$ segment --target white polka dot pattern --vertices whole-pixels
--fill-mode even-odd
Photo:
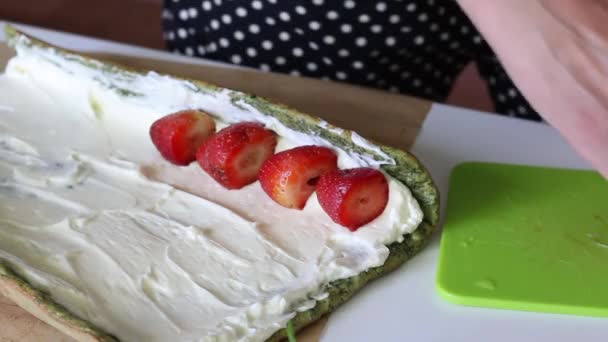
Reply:
[[[165,1],[162,16],[164,28],[163,36],[170,50],[190,56],[199,56],[257,68],[266,72],[271,71],[348,82],[427,98],[437,101],[444,101],[458,73],[473,59],[477,62],[481,75],[485,77],[499,112],[530,118],[538,117],[506,74],[481,36],[454,0],[389,0],[367,1],[345,0],[293,0],[289,1],[267,0],[240,1],[236,0],[179,0]]]

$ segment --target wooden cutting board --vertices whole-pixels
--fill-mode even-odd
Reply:
[[[431,106],[430,102],[418,99],[365,88],[326,81],[232,68],[222,68],[193,64],[178,63],[152,59],[98,53],[89,55],[123,64],[131,67],[167,73],[189,78],[202,80],[225,87],[243,91],[272,99],[304,112],[318,116],[337,126],[353,130],[370,139],[407,150],[412,145]],[[72,341],[72,339],[55,330],[17,306],[0,294],[0,342]],[[317,342],[328,320],[324,319],[311,326],[297,337],[300,342]],[[0,65],[2,70],[13,53],[6,45],[0,43]]]

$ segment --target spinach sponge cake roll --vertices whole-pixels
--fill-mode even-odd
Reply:
[[[259,97],[205,83],[147,71],[126,68],[57,48],[7,27],[9,43],[17,51],[0,77],[0,197],[0,287],[2,293],[42,320],[81,341],[279,341],[285,337],[287,325],[299,330],[337,308],[372,280],[394,270],[424,247],[438,221],[439,194],[429,174],[416,158],[405,151],[377,144],[322,120]]]

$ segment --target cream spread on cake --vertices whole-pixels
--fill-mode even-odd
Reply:
[[[332,222],[312,195],[303,211],[286,209],[273,202],[256,182],[240,190],[227,190],[218,185],[195,164],[180,168],[163,161],[148,137],[149,126],[162,115],[188,108],[203,109],[217,118],[219,127],[237,121],[259,121],[280,135],[279,149],[311,144],[333,146],[322,138],[291,130],[272,117],[262,114],[245,102],[233,101],[234,92],[200,90],[190,83],[154,74],[111,74],[59,56],[51,50],[19,46],[19,56],[11,60],[0,81],[0,258],[8,259],[29,283],[52,294],[52,298],[70,311],[124,341],[207,341],[224,340],[263,341],[285,325],[299,310],[310,309],[323,294],[323,285],[383,264],[389,253],[386,246],[414,230],[422,220],[422,212],[407,188],[391,178],[389,203],[382,215],[354,233]],[[394,162],[379,149],[374,151],[380,158],[333,149],[339,154],[339,167],[374,166]],[[353,142],[368,150],[375,147],[356,135]]]

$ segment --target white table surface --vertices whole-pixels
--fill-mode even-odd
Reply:
[[[431,244],[409,263],[392,274],[372,284],[332,315],[323,337],[323,341],[468,341],[608,341],[608,323],[606,319],[465,307],[447,303],[435,293],[435,275],[440,234],[436,234]],[[442,193],[442,213],[447,199],[448,178],[451,170],[457,164],[467,161],[484,161],[588,169],[589,165],[578,156],[553,129],[543,124],[435,104],[426,119],[413,151],[430,170]],[[22,25],[17,25],[25,31],[59,46],[86,51],[101,51],[129,55],[208,64],[216,63],[170,54],[164,52]],[[0,42],[4,38],[0,21]]]

